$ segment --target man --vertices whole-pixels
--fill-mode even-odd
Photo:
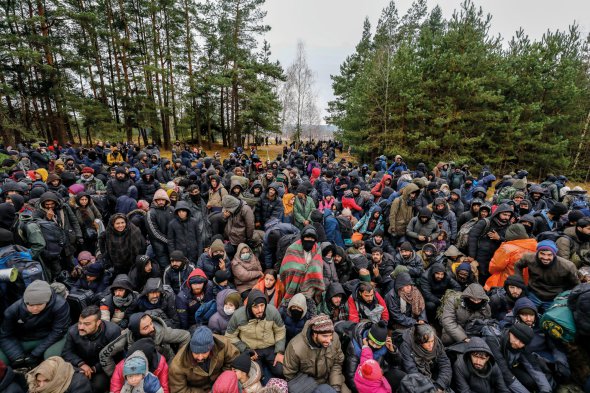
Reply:
[[[402,189],[401,196],[395,199],[394,200],[391,205],[389,217],[389,227],[388,231],[393,238],[392,245],[394,248],[398,243],[402,241],[409,223],[414,216],[414,207],[419,208],[416,204],[418,195],[421,191],[416,184],[410,183]]]
[[[123,331],[121,335],[111,342],[101,350],[99,356],[101,367],[108,376],[112,376],[116,365],[115,360],[121,354],[127,351],[130,346],[139,339],[149,337],[154,340],[158,352],[164,356],[167,362],[171,361],[175,354],[174,348],[183,346],[190,341],[190,335],[188,331],[167,327],[164,321],[160,318],[151,315],[147,313],[135,313],[130,317],[129,328]]]
[[[166,325],[173,328],[177,328],[179,324],[178,316],[175,305],[175,295],[169,290],[164,290],[162,283],[162,279],[158,278],[149,278],[146,283],[142,292],[137,302],[137,312],[147,312],[151,311],[152,315],[157,315],[165,321]]]
[[[523,278],[523,270],[527,267],[529,276],[528,283],[528,296],[539,309],[542,312],[548,309],[556,296],[563,291],[571,289],[579,284],[579,280],[576,267],[573,263],[563,258],[557,256],[557,246],[552,240],[545,240],[538,243],[536,253],[525,253],[515,265],[515,273]]]
[[[290,299],[297,293],[303,293],[309,299],[315,300],[316,304],[321,303],[321,298],[325,288],[325,284],[323,280],[323,260],[319,244],[317,243],[318,239],[317,233],[313,226],[309,225],[301,231],[301,238],[289,246],[282,261],[279,273],[281,281],[285,287],[285,295],[282,302],[286,305]]]
[[[110,379],[103,371],[99,359],[99,353],[105,346],[120,336],[121,332],[120,327],[113,323],[108,321],[102,321],[100,309],[95,305],[91,305],[82,310],[77,324],[72,325],[69,329],[66,337],[66,341],[62,353],[63,359],[76,367],[90,380],[92,386],[93,392],[99,393],[108,391],[110,384]]]
[[[436,239],[438,235],[439,229],[437,221],[432,217],[433,213],[429,208],[425,207],[420,209],[418,215],[411,219],[406,229],[406,236],[411,243],[418,249],[422,249],[425,244],[430,243]]]
[[[138,198],[145,200],[149,203],[152,203],[155,194],[158,189],[160,189],[160,184],[154,177],[152,169],[146,169],[141,172],[140,180],[136,182],[136,186],[138,190]]]
[[[162,184],[166,184],[168,182],[173,180],[173,170],[172,170],[170,161],[167,159],[162,159],[160,165],[160,166],[157,170],[155,175],[158,182]]]
[[[223,371],[231,369],[231,363],[238,357],[239,353],[238,349],[232,344],[228,338],[221,336],[212,333],[210,329],[204,326],[200,326],[195,330],[189,344],[183,346],[179,351],[170,364],[169,373],[169,387],[171,392],[182,393],[205,393],[210,392],[215,381]]]
[[[441,263],[435,263],[425,272],[424,272],[420,280],[420,288],[424,298],[427,318],[428,321],[435,321],[436,313],[447,290],[459,292],[462,290],[460,285],[447,273],[444,267]]]
[[[124,167],[117,167],[115,170],[115,177],[108,180],[106,186],[106,193],[111,209],[114,209],[118,198],[122,196],[127,194],[128,189],[134,184],[133,180],[129,179],[127,172]]]
[[[35,280],[26,288],[22,299],[18,300],[7,308],[4,313],[4,318],[0,330],[0,360],[14,368],[35,367],[45,359],[52,356],[60,356],[65,342],[65,337],[70,321],[69,307],[64,298],[55,294],[47,282],[40,280]]]
[[[568,210],[566,206],[562,203],[558,202],[549,209],[544,209],[533,214],[535,218],[535,228],[533,233],[537,235],[543,232],[550,231],[557,231],[562,230],[562,225],[560,221],[561,216],[567,214]]]
[[[364,319],[367,319],[374,323],[378,323],[381,320],[387,322],[389,321],[389,314],[386,303],[382,296],[374,290],[373,286],[368,282],[360,282],[354,286],[352,293],[348,300],[349,316],[349,321],[357,323]]]
[[[384,233],[382,229],[376,229],[373,233],[369,239],[365,240],[365,249],[367,253],[372,253],[372,249],[375,247],[379,247],[386,253],[393,255],[395,254],[395,249],[391,245],[391,244],[388,240],[384,238]]]
[[[461,293],[455,294],[446,298],[443,308],[442,316],[440,320],[443,329],[442,340],[445,346],[461,342],[469,342],[470,338],[465,330],[468,322],[478,319],[482,320],[491,318],[491,311],[488,303],[489,299],[481,285],[477,284],[471,284]]]
[[[458,216],[457,221],[457,227],[460,231],[461,226],[467,222],[478,216],[479,209],[484,202],[479,198],[475,198],[471,200],[471,201],[469,210],[465,211],[460,215]]]
[[[371,279],[381,291],[383,293],[387,293],[393,286],[393,281],[390,274],[394,271],[395,265],[395,259],[389,254],[384,253],[380,247],[373,247],[370,256],[369,266],[371,269]]]
[[[284,371],[285,377],[289,382],[299,375],[304,374],[312,378],[320,385],[327,384],[338,392],[351,392],[346,385],[342,369],[344,357],[338,335],[334,334],[334,326],[332,320],[324,314],[320,314],[307,322],[302,330],[288,345],[285,354],[285,362]]]
[[[264,228],[266,223],[273,218],[280,220],[283,218],[284,207],[282,201],[279,197],[278,193],[279,187],[278,183],[271,183],[266,192],[263,194],[258,202],[255,210],[256,214],[256,228]]]
[[[348,310],[347,297],[342,285],[338,282],[333,282],[328,285],[322,301],[318,307],[318,312],[328,315],[334,323],[340,321],[348,321]]]
[[[265,229],[265,233],[263,239],[263,248],[262,253],[264,264],[263,266],[268,269],[276,265],[280,265],[281,261],[277,261],[277,255],[279,240],[290,235],[300,234],[299,229],[293,225],[288,223],[282,223],[277,219],[273,218],[266,222],[264,227]]]
[[[82,169],[80,179],[76,182],[84,185],[84,191],[90,195],[99,194],[104,194],[106,191],[106,187],[102,181],[94,176],[95,171],[92,167],[87,166]]]
[[[222,212],[224,220],[226,223],[224,231],[225,238],[229,240],[228,255],[230,259],[234,256],[237,246],[242,243],[251,244],[253,238],[255,226],[253,210],[248,205],[241,200],[229,195],[222,197]]]
[[[315,211],[315,204],[312,198],[307,195],[308,190],[306,186],[301,183],[297,188],[296,195],[293,212],[294,221],[294,225],[301,230],[305,227],[311,224],[311,214],[314,209]]]
[[[475,337],[470,340],[463,355],[459,356],[453,367],[454,371],[455,389],[458,393],[469,393],[473,392],[484,393],[509,393],[510,391],[505,385],[501,370],[496,363],[494,356],[486,342],[481,338]]]
[[[181,329],[188,329],[196,324],[195,314],[202,305],[215,305],[214,284],[208,280],[203,270],[196,268],[189,275],[187,280],[180,291],[175,302]]]
[[[456,217],[452,210],[449,209],[449,206],[444,198],[435,198],[432,207],[433,213],[432,218],[437,222],[440,229],[444,229],[449,235],[450,241],[454,243],[457,236],[457,224]]]
[[[575,225],[564,230],[564,236],[559,237],[556,241],[556,244],[558,248],[557,256],[570,260],[578,267],[582,265],[590,265],[590,218],[582,218],[577,221]]]
[[[424,271],[424,264],[422,260],[418,254],[414,250],[410,242],[403,242],[399,248],[399,251],[396,255],[393,261],[393,267],[396,268],[399,266],[404,266],[408,268],[408,271],[413,280],[416,281],[420,278]]]
[[[521,277],[517,275],[513,275],[506,278],[503,287],[497,289],[490,297],[490,306],[493,318],[498,321],[502,321],[513,308],[517,300],[521,298],[526,297],[527,293],[525,284]]]
[[[191,264],[181,251],[176,250],[170,253],[170,265],[165,269],[163,279],[163,285],[167,285],[171,287],[174,293],[178,295],[182,286],[188,278],[190,273],[196,268],[192,263]]]
[[[282,378],[284,357],[286,341],[286,328],[277,309],[272,305],[268,304],[266,297],[261,291],[254,289],[248,294],[246,305],[235,311],[228,324],[225,336],[237,347],[240,352],[249,351],[255,352],[251,359],[257,362],[262,369],[276,377]]]
[[[153,200],[146,217],[146,224],[150,243],[161,271],[165,270],[169,262],[168,243],[168,239],[167,234],[170,222],[174,221],[174,210],[170,205],[170,199],[165,190],[160,189],[155,192]]]
[[[133,289],[128,276],[124,274],[119,274],[115,279],[110,287],[110,293],[100,300],[101,320],[110,321],[118,325],[123,329],[128,326],[129,316],[136,311],[138,294]]]
[[[425,186],[417,197],[415,205],[417,209],[424,208],[422,207],[427,207],[433,203],[434,199],[439,196],[439,185],[435,182],[429,182],[426,187]]]
[[[384,296],[390,316],[389,327],[394,330],[410,328],[416,324],[422,324],[427,322],[424,297],[416,287],[412,279],[409,274],[405,272],[401,272],[396,276],[394,288]]]

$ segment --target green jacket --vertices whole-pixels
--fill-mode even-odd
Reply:
[[[276,353],[284,353],[286,342],[286,328],[282,319],[277,309],[271,305],[267,305],[263,319],[250,318],[247,307],[242,307],[235,311],[230,320],[227,327],[225,336],[242,352],[248,349],[263,349],[273,346]]]
[[[294,210],[294,225],[301,230],[305,226],[304,223],[305,220],[311,221],[310,216],[312,211],[316,208],[313,199],[307,195],[304,205],[301,201],[299,197],[295,197]]]

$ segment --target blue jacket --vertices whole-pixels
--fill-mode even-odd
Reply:
[[[370,219],[376,211],[382,212],[380,205],[375,205],[370,208],[369,212],[365,214],[357,223],[354,228],[354,229],[362,234],[366,234],[370,236],[376,231],[379,230],[384,231],[383,215],[380,215],[378,219],[377,224],[373,231],[370,231],[367,229]]]
[[[338,220],[334,216],[331,210],[325,208],[323,213],[324,217],[324,222],[323,224],[326,235],[327,240],[333,244],[340,247],[344,248],[346,247],[343,239]]]

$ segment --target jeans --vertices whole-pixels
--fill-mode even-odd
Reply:
[[[545,312],[551,305],[553,303],[552,299],[551,301],[544,301],[538,298],[538,296],[531,291],[530,290],[527,296],[533,303],[537,308],[537,311],[541,314]]]

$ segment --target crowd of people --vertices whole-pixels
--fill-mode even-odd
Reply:
[[[409,167],[401,156],[377,158],[374,163],[360,164],[339,157],[343,144],[331,141],[286,144],[275,160],[262,160],[255,148],[237,148],[226,158],[176,142],[171,159],[161,156],[158,146],[99,142],[93,147],[62,146],[57,141],[0,148],[3,153],[0,218],[0,392],[65,393],[229,393],[246,392],[337,393],[437,392],[511,393],[590,392],[590,209],[585,189],[569,186],[566,176],[552,174],[536,185],[524,169],[497,177],[485,166],[477,173],[451,162]]]

